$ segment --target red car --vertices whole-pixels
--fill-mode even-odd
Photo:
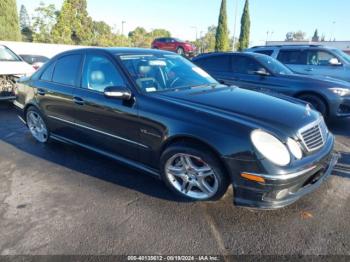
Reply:
[[[197,49],[196,46],[188,42],[175,38],[165,37],[167,38],[159,38],[154,40],[152,44],[152,48],[154,49],[158,49],[175,52],[180,55],[192,56],[196,54]]]

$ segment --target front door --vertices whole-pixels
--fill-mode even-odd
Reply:
[[[105,152],[122,156],[134,160],[138,160],[138,154],[140,147],[145,147],[139,140],[139,130],[137,108],[135,100],[125,101],[114,98],[109,98],[104,95],[104,88],[111,86],[127,86],[125,79],[117,68],[117,64],[113,60],[103,54],[92,52],[86,54],[83,68],[81,87],[76,89],[73,94],[75,103],[75,123],[80,133],[79,142]]]

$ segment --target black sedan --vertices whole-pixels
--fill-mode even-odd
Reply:
[[[281,94],[298,98],[309,103],[327,118],[350,117],[350,84],[344,81],[322,76],[313,76],[299,75],[294,73],[288,68],[274,58],[260,54],[252,53],[211,53],[197,57],[192,61],[205,70],[220,82],[229,85],[236,85],[243,88],[271,94]]]
[[[178,55],[163,51],[143,49],[112,49],[85,49],[66,52],[55,57],[47,63],[29,79],[22,79],[18,86],[15,104],[34,138],[39,142],[46,143],[51,139],[77,145],[115,159],[161,178],[169,188],[180,195],[193,200],[213,200],[221,198],[231,182],[234,189],[234,203],[240,206],[270,209],[282,207],[292,203],[304,195],[316,189],[331,172],[338,158],[333,152],[334,138],[327,128],[321,115],[297,99],[292,102],[248,90],[221,85],[200,68]]]

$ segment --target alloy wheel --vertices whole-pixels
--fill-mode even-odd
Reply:
[[[173,156],[166,162],[165,168],[165,172],[168,179],[170,183],[177,191],[186,196],[195,199],[200,200],[209,199],[217,193],[219,186],[218,178],[212,168],[200,158],[189,154],[180,153]]]
[[[48,139],[48,131],[45,123],[41,116],[36,112],[32,111],[29,111],[27,114],[27,124],[32,135],[36,140],[42,143],[45,143]]]

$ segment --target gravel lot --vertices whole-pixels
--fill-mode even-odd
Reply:
[[[196,255],[211,254],[234,255],[245,254],[292,255],[297,254],[350,255],[350,170],[341,172],[342,165],[350,165],[350,119],[338,121],[332,124],[331,130],[337,135],[337,150],[343,154],[339,168],[320,189],[289,207],[275,211],[254,211],[233,207],[231,191],[221,201],[214,203],[198,203],[188,202],[176,197],[166,189],[160,181],[101,156],[75,147],[53,142],[48,145],[37,144],[12,109],[2,104],[0,110],[0,255],[34,254],[90,254],[113,255],[149,254]]]

